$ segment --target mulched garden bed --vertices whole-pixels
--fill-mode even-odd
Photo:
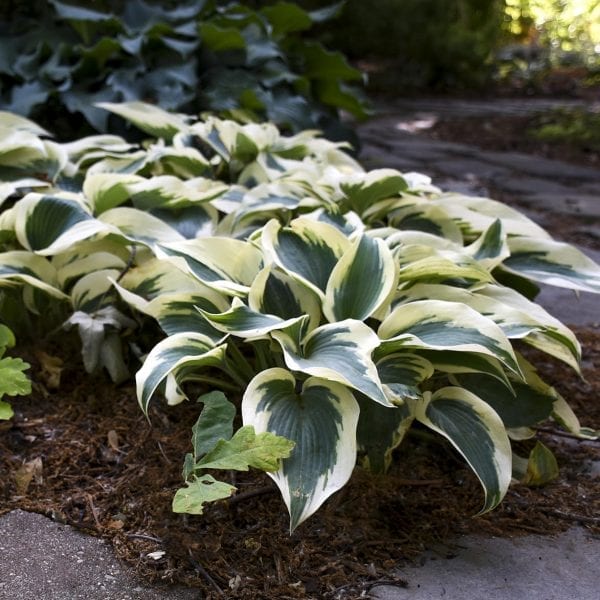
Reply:
[[[69,356],[49,345],[21,349],[19,354],[32,363],[33,394],[13,402],[16,414],[12,421],[0,424],[0,514],[16,508],[37,512],[111,540],[118,555],[134,567],[144,579],[165,583],[174,582],[200,588],[208,598],[355,598],[374,585],[383,583],[404,584],[391,574],[400,563],[417,559],[425,547],[435,547],[443,556],[454,554],[453,536],[465,533],[506,536],[534,533],[553,534],[578,524],[600,534],[600,442],[575,440],[548,422],[539,433],[539,438],[555,452],[562,471],[558,480],[539,488],[512,486],[502,506],[486,516],[474,517],[483,502],[479,483],[461,459],[442,441],[417,428],[399,448],[389,477],[374,477],[358,468],[349,485],[331,498],[321,510],[289,536],[286,510],[271,480],[261,473],[230,474],[230,480],[240,488],[237,497],[208,507],[204,516],[179,516],[169,510],[173,494],[181,484],[180,474],[183,456],[190,448],[190,428],[198,414],[198,406],[190,403],[170,408],[156,400],[150,411],[152,425],[148,424],[138,407],[132,385],[115,386],[103,378],[86,376],[77,356]],[[535,352],[543,376],[563,393],[586,426],[600,429],[600,329],[575,329],[584,346],[583,380],[558,362]],[[53,379],[51,355],[63,359],[59,387]],[[147,555],[162,549],[166,554],[157,561]]]
[[[512,536],[534,533],[552,535],[577,524],[600,534],[600,441],[579,441],[548,422],[539,430],[539,439],[553,450],[561,467],[560,478],[538,489],[517,485],[511,487],[502,505],[488,515],[476,516],[484,498],[477,479],[447,443],[416,428],[396,452],[390,475],[376,478],[357,467],[350,483],[290,536],[286,509],[272,481],[262,473],[229,473],[229,480],[240,489],[234,498],[209,506],[202,516],[175,515],[170,508],[174,491],[181,486],[182,457],[191,449],[191,429],[200,409],[191,402],[171,408],[156,400],[150,410],[150,426],[137,405],[133,385],[114,386],[103,377],[87,377],[77,353],[40,340],[34,347],[21,347],[17,353],[32,364],[33,394],[14,400],[15,418],[0,425],[0,514],[16,508],[37,512],[111,541],[118,555],[148,581],[185,584],[199,589],[205,598],[292,599],[319,598],[356,598],[378,583],[404,585],[392,573],[400,563],[417,560],[426,547],[450,557],[457,550],[452,539],[461,534]],[[424,135],[475,144],[495,150],[516,150],[600,167],[599,156],[570,152],[524,138],[530,117],[490,117],[479,123],[470,118],[441,121]],[[533,350],[526,351],[545,379],[563,393],[586,427],[600,428],[600,328],[573,328],[584,348],[583,380],[564,365]],[[568,241],[571,226],[548,215],[548,230]],[[48,357],[58,357],[63,364],[58,370]],[[157,551],[166,553],[157,561],[148,555]],[[597,238],[579,240],[593,247]],[[534,444],[524,443],[522,455]]]

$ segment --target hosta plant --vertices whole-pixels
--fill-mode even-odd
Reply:
[[[514,475],[537,484],[553,472],[547,451],[538,446],[528,460],[512,454],[511,441],[533,437],[535,424],[550,417],[577,436],[595,435],[582,427],[566,401],[540,377],[519,350],[525,343],[579,370],[580,346],[572,332],[533,300],[537,282],[600,293],[600,267],[571,246],[556,241],[524,215],[492,199],[444,193],[422,175],[386,169],[366,172],[339,145],[308,131],[285,137],[271,124],[245,124],[209,117],[200,121],[139,103],[101,105],[138,126],[149,138],[139,146],[114,136],[97,136],[59,145],[31,121],[0,113],[0,169],[5,210],[0,216],[0,285],[34,311],[54,300],[70,313],[65,326],[79,328],[87,370],[105,367],[119,381],[138,358],[144,361],[136,376],[138,400],[145,413],[156,394],[174,405],[200,393],[201,410],[184,467],[185,486],[175,495],[174,510],[200,514],[208,501],[228,497],[235,490],[214,471],[255,467],[268,471],[280,490],[295,528],[347,482],[357,462],[376,472],[385,472],[406,432],[416,423],[442,436],[461,454],[482,482],[485,512],[500,503]]]

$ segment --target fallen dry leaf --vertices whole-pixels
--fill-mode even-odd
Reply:
[[[37,457],[30,461],[26,462],[16,471],[14,475],[17,491],[17,495],[21,496],[26,494],[33,479],[37,485],[43,483],[42,473],[43,469],[43,465],[41,457]]]

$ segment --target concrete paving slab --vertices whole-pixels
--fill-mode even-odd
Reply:
[[[0,518],[0,600],[198,600],[198,591],[182,588],[148,587],[134,577],[133,573],[120,563],[107,543],[100,539],[80,533],[72,527],[60,524],[38,514],[15,510]]]
[[[400,569],[397,574],[408,582],[408,587],[379,586],[370,590],[370,596],[378,600],[432,600],[440,597],[446,600],[597,600],[600,595],[600,537],[594,537],[582,528],[575,528],[555,538],[535,536],[512,539],[488,538],[472,536],[457,539],[455,548],[450,553],[454,558],[443,558],[438,554],[428,553],[423,566]]]

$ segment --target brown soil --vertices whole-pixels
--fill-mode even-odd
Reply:
[[[19,353],[32,363],[33,394],[13,402],[17,414],[12,421],[0,424],[0,514],[15,508],[38,512],[111,540],[118,555],[135,567],[141,576],[152,581],[184,583],[201,589],[209,599],[224,595],[231,598],[355,598],[377,583],[404,584],[390,574],[399,563],[416,559],[425,547],[434,547],[443,555],[453,554],[452,536],[462,533],[508,536],[532,533],[551,534],[579,524],[600,533],[600,479],[589,472],[592,462],[600,460],[600,442],[575,440],[547,422],[538,437],[554,451],[561,467],[561,478],[541,488],[512,486],[502,506],[486,516],[474,517],[482,504],[482,492],[474,475],[445,443],[417,429],[398,449],[390,476],[376,478],[358,468],[350,483],[290,537],[284,504],[267,476],[258,473],[230,475],[240,491],[232,500],[212,505],[203,516],[184,516],[171,513],[170,502],[179,485],[183,455],[190,450],[190,428],[199,413],[194,404],[167,407],[157,400],[151,408],[151,427],[139,411],[132,385],[117,387],[100,378],[85,376],[78,359],[66,357],[58,390],[48,390],[48,375],[41,367],[37,353],[25,348]],[[576,330],[585,348],[584,382],[564,366],[537,353],[535,357],[543,375],[565,395],[587,426],[600,429],[600,330]],[[147,555],[158,549],[167,552],[158,562]],[[28,485],[25,476],[28,470],[33,476]]]

